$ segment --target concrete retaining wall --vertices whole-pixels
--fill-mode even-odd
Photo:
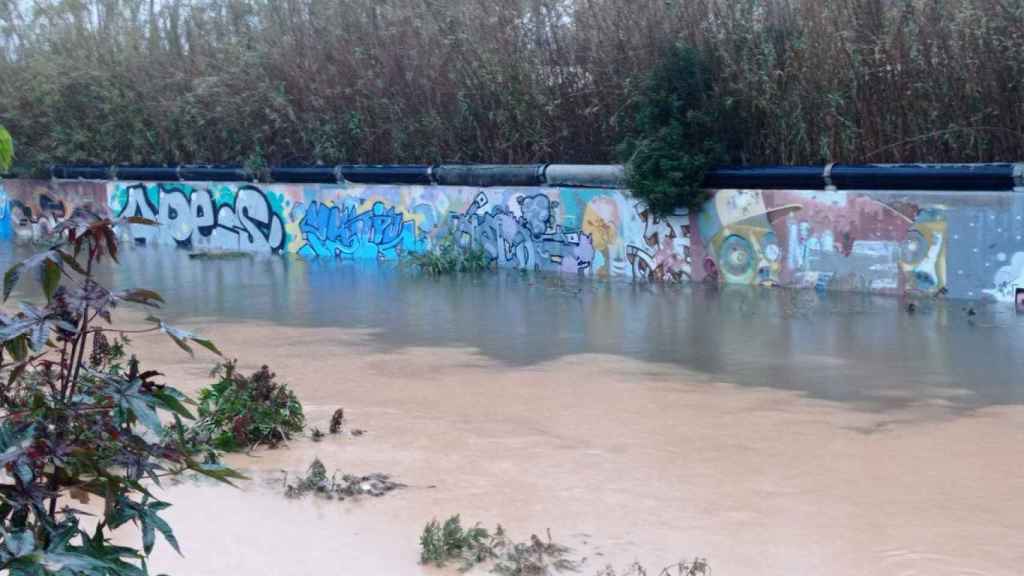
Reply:
[[[234,249],[346,258],[396,259],[406,252],[427,249],[446,232],[480,244],[503,266],[665,281],[687,280],[916,294],[948,293],[948,297],[1013,302],[1024,286],[1024,195],[1008,191],[993,192],[766,190],[720,189],[699,213],[682,211],[669,218],[655,218],[624,190],[552,186],[486,187],[423,185],[266,184],[191,182],[157,183],[7,180],[0,183],[0,240],[31,239],[80,209],[115,216],[140,215],[160,221],[161,228],[135,227],[124,232],[139,244],[176,246],[191,249]],[[562,180],[574,184],[571,172]]]

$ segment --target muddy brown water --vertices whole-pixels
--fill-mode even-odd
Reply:
[[[173,506],[167,514],[182,543],[184,558],[159,543],[150,568],[173,574],[438,574],[418,565],[418,537],[424,522],[456,513],[489,526],[500,522],[516,538],[547,530],[586,559],[582,574],[640,559],[652,569],[683,557],[706,556],[716,574],[891,574],[895,575],[1018,574],[1024,562],[1024,394],[1020,386],[1022,324],[1011,312],[981,305],[968,317],[962,303],[925,304],[909,316],[897,300],[776,291],[654,287],[513,274],[435,281],[415,278],[389,267],[272,259],[200,263],[161,251],[128,251],[116,283],[160,288],[171,303],[166,315],[211,337],[248,370],[266,363],[295,388],[307,409],[308,423],[326,430],[333,409],[344,406],[349,427],[368,430],[364,437],[329,436],[319,443],[299,438],[284,449],[231,456],[228,462],[253,478],[237,489],[190,482],[163,489]],[[314,456],[341,473],[389,473],[411,487],[377,499],[337,502],[284,499],[280,494],[280,472],[301,473]],[[166,372],[168,380],[193,393],[209,380],[210,357],[189,358],[154,335],[135,339],[144,362]]]

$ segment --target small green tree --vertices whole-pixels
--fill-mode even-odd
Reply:
[[[4,126],[0,125],[0,173],[7,172],[10,168],[14,157],[13,140],[11,136]]]
[[[706,172],[712,165],[725,161],[726,153],[719,134],[717,106],[712,98],[712,77],[699,51],[677,44],[667,51],[640,85],[627,110],[625,119],[630,128],[630,136],[619,146],[619,153],[626,165],[627,183],[634,195],[645,202],[650,210],[658,214],[666,214],[679,207],[697,207],[709,197],[703,185]]]

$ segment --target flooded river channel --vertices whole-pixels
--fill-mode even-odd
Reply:
[[[1024,321],[1004,306],[926,300],[912,314],[899,299],[782,290],[650,285],[516,273],[429,279],[386,265],[262,258],[221,261],[190,260],[181,251],[126,250],[123,267],[106,273],[115,285],[157,288],[170,303],[163,315],[210,337],[247,371],[267,363],[304,401],[309,424],[326,430],[332,411],[343,406],[350,426],[367,433],[294,440],[287,448],[230,457],[229,463],[252,477],[237,490],[188,482],[161,491],[174,505],[166,514],[181,540],[184,558],[158,542],[152,571],[188,575],[439,574],[418,564],[418,535],[427,521],[459,513],[467,523],[501,524],[519,540],[547,530],[583,558],[582,575],[640,560],[651,570],[685,557],[706,556],[715,575],[1019,575],[1024,551]],[[410,486],[382,497],[340,502],[285,499],[279,478],[302,472],[315,456],[340,473],[388,473]],[[209,383],[210,357],[189,358],[160,338],[145,335],[134,342],[144,362],[190,393]]]

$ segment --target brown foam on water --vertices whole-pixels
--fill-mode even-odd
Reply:
[[[419,532],[428,520],[461,512],[464,521],[503,525],[517,539],[546,531],[587,558],[583,574],[641,559],[651,570],[684,557],[706,556],[717,575],[1017,574],[1024,562],[1024,407],[1001,407],[960,414],[938,401],[894,412],[874,413],[777,390],[741,388],[667,366],[601,355],[572,356],[528,368],[503,366],[463,348],[409,348],[383,352],[371,346],[366,332],[245,324],[199,324],[203,331],[247,371],[265,363],[296,390],[307,408],[308,423],[325,431],[334,408],[345,407],[348,427],[368,430],[364,437],[329,436],[318,444],[303,438],[282,449],[229,457],[228,463],[255,478],[240,490],[190,482],[159,492],[174,504],[166,513],[183,546],[184,559],[159,542],[150,569],[181,575],[417,574],[437,572],[417,566]],[[285,470],[301,473],[315,456],[333,470],[356,474],[383,472],[413,487],[380,498],[351,501],[287,500],[267,480]],[[192,393],[208,381],[209,355],[192,361],[155,335],[134,340],[145,366],[166,371],[168,381]]]

